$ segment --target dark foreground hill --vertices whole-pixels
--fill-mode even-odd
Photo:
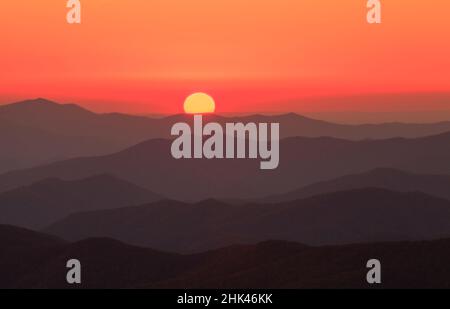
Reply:
[[[0,275],[0,288],[46,288],[51,287],[55,288],[68,287],[66,280],[67,269],[66,264],[69,259],[78,259],[82,262],[83,272],[82,277],[83,287],[90,288],[137,287],[168,278],[172,277],[192,265],[191,257],[184,258],[179,255],[159,252],[154,250],[129,246],[111,239],[90,239],[71,244],[56,239],[49,241],[50,236],[33,232],[10,226],[0,226]],[[23,245],[19,247],[8,240],[17,240]]]
[[[28,186],[20,187],[6,192],[0,193],[0,224],[10,224],[35,229],[39,229],[65,217],[70,214],[81,211],[108,209],[153,202],[160,199],[160,196],[130,183],[108,175],[98,175],[80,180],[66,181],[52,178],[40,181]]]
[[[161,252],[150,249],[131,246],[111,239],[89,239],[74,243],[65,243],[44,235],[7,226],[0,226],[0,288],[7,288],[165,288],[366,288],[367,261],[375,258],[381,261],[381,288],[450,288],[450,269],[447,264],[450,257],[450,240],[442,240],[423,242],[405,242],[368,244],[333,247],[310,247],[291,242],[269,241],[254,245],[238,245],[192,255],[181,255]],[[81,261],[82,281],[81,286],[72,286],[66,283],[66,262],[73,257]],[[14,244],[8,239],[16,239],[20,246]]]
[[[272,239],[293,241],[311,245],[328,245],[388,241],[415,240],[427,240],[450,236],[450,201],[434,197],[418,192],[403,193],[373,188],[367,188],[320,195],[305,199],[275,204],[258,204],[230,205],[213,200],[208,200],[193,204],[171,201],[162,201],[142,206],[74,214],[46,228],[46,232],[68,240],[74,241],[92,237],[110,237],[132,244],[173,252],[199,252],[238,243],[255,243]]]

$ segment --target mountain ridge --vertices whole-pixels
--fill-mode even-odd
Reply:
[[[333,179],[316,183],[281,194],[269,196],[255,200],[255,202],[268,203],[288,201],[325,193],[368,187],[373,187],[389,189],[402,192],[414,191],[415,190],[434,196],[444,198],[450,200],[450,175],[442,174],[421,174],[413,173],[391,168],[377,168],[363,173],[348,175]],[[242,203],[245,201],[238,201],[237,202]]]
[[[170,129],[174,123],[182,121],[192,124],[192,116],[184,114],[156,118],[118,113],[96,113],[75,104],[62,104],[41,98],[0,105],[0,128],[0,145],[4,150],[0,155],[0,173],[18,169],[22,169],[71,158],[104,155],[117,152],[150,139],[162,138],[166,139],[171,138]],[[335,138],[359,141],[369,139],[386,139],[394,137],[414,138],[434,135],[450,131],[450,121],[431,124],[390,123],[382,124],[353,125],[339,124],[315,119],[292,113],[275,115],[256,115],[238,116],[204,115],[204,122],[216,121],[223,125],[227,122],[280,122],[281,127],[280,138],[301,136],[313,138],[327,136]]]
[[[163,198],[161,196],[115,177],[103,174],[104,175],[96,175],[86,178],[69,181],[65,181],[57,178],[46,178],[30,185],[19,187],[6,192],[0,193],[0,222],[29,228],[38,229],[43,227],[66,216],[71,213],[86,210],[96,210],[129,206],[158,200]]]
[[[73,243],[67,243],[54,240],[50,244],[46,239],[52,236],[0,225],[0,245],[7,254],[0,254],[0,288],[62,288],[66,289],[89,288],[180,288],[184,289],[209,288],[263,288],[267,289],[290,288],[374,288],[365,281],[367,271],[366,262],[375,257],[382,261],[383,279],[379,288],[448,288],[450,271],[446,264],[450,256],[450,240],[446,239],[422,242],[397,242],[319,247],[312,247],[293,242],[272,240],[252,245],[234,245],[190,255],[181,255],[133,246],[109,238],[92,238]],[[82,285],[69,285],[66,281],[66,261],[76,256],[82,264]],[[26,232],[28,241],[19,247],[1,241],[7,237],[19,239]]]
[[[75,213],[47,227],[43,231],[71,241],[92,237],[108,237],[115,238],[127,243],[166,251],[188,253],[203,251],[238,243],[254,243],[274,239],[298,242],[308,245],[336,245],[385,241],[422,240],[450,237],[450,201],[418,192],[399,192],[376,188],[365,188],[352,190],[328,193],[299,200],[273,204],[262,204],[252,203],[241,205],[230,205],[219,201],[209,200],[198,203],[188,203],[176,201],[161,201],[145,205],[101,211]]]
[[[280,141],[280,163],[277,169],[269,171],[260,171],[259,160],[244,159],[234,160],[175,160],[170,153],[171,141],[163,139],[148,140],[121,151],[108,155],[78,158],[57,162],[35,168],[21,170],[0,174],[0,192],[8,190],[47,178],[54,177],[69,180],[88,177],[97,174],[109,174],[170,198],[181,200],[194,201],[212,197],[218,199],[234,198],[241,199],[256,199],[269,195],[280,194],[319,182],[352,174],[362,173],[375,168],[391,168],[419,174],[450,174],[450,133],[443,133],[438,135],[412,139],[399,138],[384,140],[351,141],[327,137],[314,138],[302,137],[285,138]]]

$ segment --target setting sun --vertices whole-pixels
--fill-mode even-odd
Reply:
[[[215,110],[215,104],[214,99],[210,96],[204,93],[194,93],[187,97],[184,103],[184,109],[185,113],[192,114],[196,114],[213,113]]]

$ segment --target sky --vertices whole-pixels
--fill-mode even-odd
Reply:
[[[392,111],[408,108],[408,104],[375,100],[333,100],[326,104],[318,103],[322,98],[353,97],[363,98],[377,94],[450,94],[450,0],[382,0],[382,25],[371,25],[366,22],[367,0],[82,0],[82,24],[73,26],[66,22],[66,0],[0,1],[0,102],[4,103],[28,98],[43,97],[62,102],[75,102],[97,111],[114,111],[157,114],[182,112],[184,98],[194,92],[206,92],[215,98],[217,112],[257,112]],[[434,103],[426,99],[413,104],[415,110],[450,109],[450,101]]]

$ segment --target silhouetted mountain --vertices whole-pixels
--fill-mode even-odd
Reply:
[[[84,155],[90,155],[111,152],[120,149],[109,142],[96,137],[82,136],[69,136],[48,132],[38,128],[34,128],[26,125],[12,123],[8,120],[0,119],[0,145],[1,149],[0,158],[0,172],[16,169],[30,167],[41,164],[45,164],[72,157]]]
[[[220,198],[255,198],[289,191],[324,180],[362,172],[380,167],[401,169],[410,172],[429,174],[450,174],[450,133],[415,139],[397,139],[366,141],[357,142],[330,138],[290,138],[282,140],[280,144],[280,164],[276,170],[260,170],[260,159],[209,160],[205,159],[177,160],[172,157],[170,149],[171,144],[170,140],[151,140],[114,154],[100,157],[88,157],[63,161],[35,168],[12,172],[0,176],[0,192],[46,178],[53,177],[69,180],[83,178],[98,174],[110,174],[171,198],[182,200],[199,200],[211,197]]]
[[[440,288],[449,288],[450,284],[448,280],[450,273],[446,260],[450,255],[450,240],[439,240],[428,242],[403,242],[368,244],[332,247],[307,247],[294,243],[272,241],[249,246],[235,246],[212,252],[205,253],[209,262],[201,265],[193,271],[181,274],[174,278],[152,284],[150,287],[157,288],[277,288],[303,289],[308,288]],[[380,260],[382,264],[382,284],[375,286],[369,285],[366,280],[367,271],[366,262],[374,258]]]
[[[124,287],[123,288],[137,287],[171,277],[194,264],[191,257],[184,258],[180,255],[158,252],[153,250],[129,246],[114,240],[106,239],[91,239],[72,244],[58,242],[50,243],[41,240],[51,237],[44,235],[27,231],[28,240],[34,238],[36,242],[29,242],[28,246],[23,245],[19,248],[13,244],[0,242],[0,247],[6,250],[0,254],[0,288],[50,288],[70,287],[66,282],[66,274],[68,270],[65,265],[69,259],[79,259],[82,264],[82,280],[84,289],[97,287],[108,288]],[[12,239],[20,239],[25,231],[7,226],[7,236]],[[1,235],[6,228],[0,227],[0,241],[5,237]]]
[[[0,223],[5,224],[9,224],[36,229],[42,228],[74,212],[115,208],[141,204],[159,200],[160,196],[127,182],[108,175],[100,175],[85,179],[70,181],[64,181],[57,179],[46,179],[28,186],[17,188],[0,194]]]
[[[368,172],[340,177],[336,179],[317,183],[286,193],[278,195],[270,196],[256,200],[258,202],[264,202],[268,203],[281,202],[300,199],[316,195],[333,192],[357,189],[370,187],[377,188],[383,188],[401,192],[418,191],[438,197],[445,198],[450,200],[450,176],[446,175],[428,175],[409,173],[394,169],[384,168],[379,168]]]
[[[0,246],[2,249],[2,253],[6,253],[6,250],[17,250],[36,247],[44,247],[58,245],[65,243],[66,242],[54,236],[44,234],[36,232],[26,229],[14,226],[6,225],[0,225]]]
[[[214,200],[209,200],[194,204],[190,204],[172,201],[162,201],[142,206],[74,214],[50,226],[46,232],[71,241],[92,237],[111,237],[128,243],[167,251],[186,252],[198,252],[237,243],[254,243],[271,239],[294,241],[312,245],[344,244],[383,241],[416,240],[424,240],[450,236],[450,201],[429,196],[418,192],[404,193],[371,188],[358,190],[338,192],[285,203],[269,204],[228,205]]]
[[[0,146],[2,150],[0,157],[0,172],[21,168],[29,167],[75,157],[105,154],[117,151],[151,138],[157,137],[167,132],[166,128],[159,128],[159,121],[143,117],[114,114],[96,114],[72,104],[61,105],[44,99],[37,99],[6,105],[0,106]]]
[[[233,119],[232,122],[241,121],[245,123],[250,122],[260,123],[261,122],[280,122],[281,138],[292,137],[331,137],[350,140],[379,139],[386,139],[399,137],[406,138],[414,138],[440,134],[450,131],[450,122],[441,122],[429,124],[416,124],[392,122],[393,123],[371,124],[360,124],[356,125],[340,124],[309,118],[293,113],[267,116],[265,115],[254,115]]]
[[[405,242],[368,244],[333,247],[310,247],[291,242],[269,241],[253,245],[236,245],[212,251],[191,255],[181,255],[161,252],[132,246],[110,239],[89,239],[74,243],[65,243],[52,239],[48,236],[11,227],[0,226],[0,248],[5,249],[0,252],[0,288],[191,288],[364,288],[370,286],[366,283],[367,261],[374,258],[379,259],[382,264],[382,283],[378,288],[449,288],[450,269],[446,264],[450,256],[450,240],[442,240],[426,242]],[[81,261],[82,268],[82,285],[68,285],[65,280],[67,271],[66,264],[68,260],[75,258]],[[24,238],[28,241],[19,247],[12,243],[3,240]]]
[[[114,113],[106,114],[97,114],[73,104],[60,104],[43,99],[37,99],[0,106],[0,145],[3,150],[0,156],[0,172],[29,167],[79,156],[101,155],[117,151],[149,139],[158,138],[170,138],[170,129],[173,124],[180,121],[192,123],[192,116],[186,115],[178,115],[160,118],[151,118]],[[336,124],[312,119],[291,113],[291,114],[270,116],[256,115],[241,117],[224,117],[216,115],[206,115],[204,122],[214,121],[223,124],[227,122],[279,122],[281,126],[281,138],[297,136],[310,137],[317,137],[326,136],[351,140],[374,139],[397,137],[421,137],[450,131],[450,122],[444,122],[433,124],[408,124],[394,123],[371,125],[350,125]]]
[[[55,134],[60,134],[68,137],[73,136],[84,136],[101,138],[117,144],[122,143],[126,145],[131,145],[147,139],[160,136],[163,132],[154,132],[155,126],[158,120],[145,117],[133,116],[121,114],[98,114],[94,113],[74,104],[60,104],[43,99],[37,99],[0,106],[0,118],[8,121],[12,123],[38,129]]]

